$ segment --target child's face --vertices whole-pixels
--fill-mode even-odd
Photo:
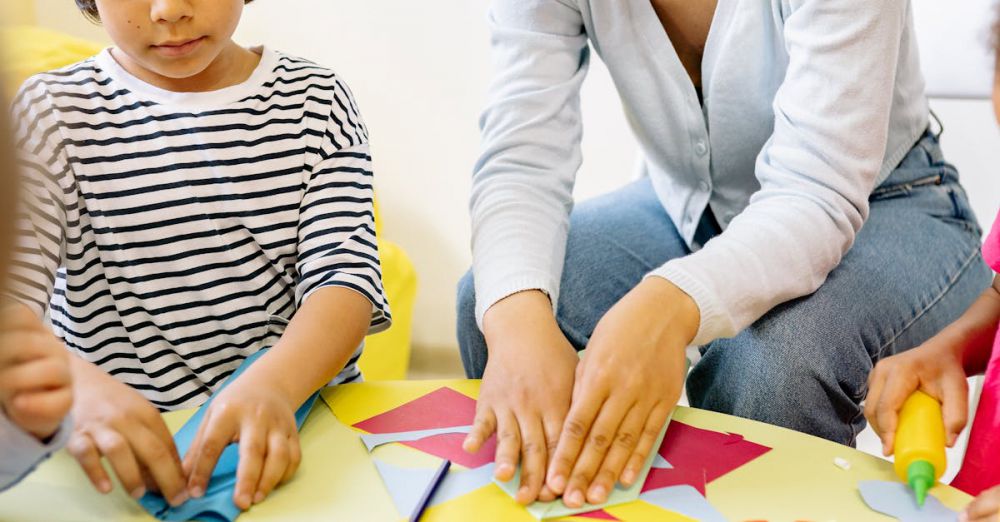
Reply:
[[[190,78],[205,71],[228,45],[241,17],[245,0],[95,0],[102,23],[115,45],[138,65],[157,75],[174,79]]]

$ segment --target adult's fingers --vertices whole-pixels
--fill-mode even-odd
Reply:
[[[964,375],[948,379],[942,379],[941,386],[943,419],[947,435],[947,445],[952,447],[967,423],[968,407],[968,385]]]
[[[544,413],[542,421],[546,443],[546,453],[547,457],[546,468],[546,473],[551,467],[556,451],[565,417],[564,410],[560,410]],[[543,484],[539,494],[539,500],[544,501],[554,501],[557,497],[545,481],[543,476]]]
[[[594,421],[602,407],[607,396],[602,389],[589,388],[578,394],[578,400],[574,401],[566,418],[548,474],[546,483],[552,491],[558,495],[566,493],[569,477],[583,448]],[[578,379],[575,386],[582,386],[583,379]],[[614,435],[601,435],[607,437]]]
[[[544,481],[547,459],[545,435],[541,420],[536,416],[525,416],[518,418],[521,440],[521,467],[520,486],[515,498],[519,503],[526,505],[532,502],[537,498]]]
[[[640,437],[650,406],[636,404],[630,409],[618,429],[610,448],[599,469],[593,479],[586,496],[589,503],[596,504],[603,503],[618,481],[628,460],[633,453]]]
[[[650,453],[659,450],[655,445],[674,405],[666,403],[659,403],[652,410],[645,421],[639,440],[622,474],[621,481],[628,486],[635,482],[646,460]]]
[[[568,507],[581,507],[586,499],[587,493],[600,466],[612,445],[616,434],[625,417],[632,405],[628,402],[611,398],[604,403],[588,434],[574,466],[563,496],[564,502]],[[606,495],[608,491],[597,493]]]
[[[285,475],[290,463],[289,436],[280,432],[272,432],[267,438],[267,452],[262,472],[254,494],[253,503],[260,503],[266,498]]]
[[[88,478],[97,490],[104,494],[110,493],[112,489],[110,478],[101,463],[101,459],[96,444],[87,432],[76,431],[71,434],[66,446],[67,450],[77,461]]]
[[[463,443],[463,448],[466,452],[473,453],[477,453],[487,439],[493,434],[496,429],[497,422],[493,407],[484,402],[480,402],[477,406],[476,415],[473,422],[473,426]]]
[[[510,480],[514,475],[519,460],[521,444],[521,435],[517,421],[512,412],[502,410],[497,416],[497,441],[495,477],[499,480],[504,481]]]

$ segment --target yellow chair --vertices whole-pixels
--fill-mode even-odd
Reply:
[[[382,239],[381,229],[376,208],[376,224],[385,291],[391,307],[394,325],[387,331],[366,338],[366,349],[359,363],[366,380],[396,380],[405,379],[409,363],[413,307],[417,288],[417,276],[411,261],[404,250],[396,244]],[[0,29],[0,42],[3,46],[5,63],[4,72],[6,97],[12,98],[21,84],[32,75],[48,70],[59,68],[82,60],[101,51],[100,45],[36,26],[20,25]]]

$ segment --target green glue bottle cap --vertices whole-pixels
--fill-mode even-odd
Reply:
[[[908,481],[910,488],[914,491],[917,501],[918,506],[923,507],[928,492],[935,483],[935,469],[932,463],[925,460],[916,460],[911,463],[907,470]]]

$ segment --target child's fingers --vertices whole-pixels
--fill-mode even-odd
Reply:
[[[947,435],[947,446],[953,447],[958,436],[964,428],[967,422],[968,408],[968,385],[964,375],[942,379],[941,385],[943,418]]]
[[[106,457],[111,466],[125,490],[135,499],[141,498],[146,492],[145,483],[135,454],[124,434],[108,429],[104,429],[91,435],[100,453]]]
[[[53,430],[61,423],[63,418],[68,414],[72,406],[73,400],[72,390],[68,387],[63,387],[54,389],[24,392],[15,395],[11,402],[8,414],[16,421],[25,420],[32,424],[39,423],[51,425]]]
[[[22,392],[60,388],[69,388],[71,381],[69,366],[66,360],[55,357],[46,357],[30,360],[9,368],[0,375],[4,388],[15,394]]]
[[[203,496],[207,488],[209,479],[224,448],[232,441],[239,426],[225,414],[214,415],[210,413],[204,420],[204,424],[200,431],[200,435],[190,447],[188,456],[190,457],[188,487],[191,496],[197,498]]]
[[[168,443],[163,441],[151,430],[142,424],[133,434],[133,445],[140,462],[158,490],[171,505],[176,506],[184,503],[188,498],[186,487],[186,480],[174,447],[172,439]]]
[[[503,411],[497,414],[497,442],[495,478],[501,481],[507,481],[513,478],[519,459],[521,443],[521,436],[517,421],[511,411]]]
[[[908,396],[916,390],[917,386],[910,386],[899,379],[895,379],[884,387],[876,408],[876,414],[878,418],[879,433],[883,442],[883,453],[887,456],[893,453],[895,433],[898,421],[898,413]]]
[[[297,431],[293,431],[289,436],[288,442],[290,451],[290,464],[285,475],[282,479],[281,484],[285,483],[292,479],[296,473],[298,468],[300,465],[302,456],[299,436]]]
[[[884,370],[885,361],[881,362],[870,372],[868,386],[868,392],[865,399],[864,414],[875,433],[881,435],[880,425],[877,408],[886,379],[886,373]]]
[[[239,443],[239,462],[237,474],[237,481],[233,498],[234,503],[243,510],[247,509],[252,505],[254,497],[268,451],[266,433],[263,426],[257,425],[246,425],[241,431]]]
[[[484,442],[492,435],[496,428],[496,417],[492,408],[484,403],[479,403],[473,426],[463,443],[463,448],[466,452],[473,453],[478,452]]]
[[[253,500],[254,504],[261,503],[281,480],[290,466],[289,436],[278,432],[273,432],[268,438],[267,453],[259,480],[256,486]]]
[[[966,509],[964,513],[970,522],[996,522],[1000,517],[1000,485],[984,492],[979,495]]]
[[[546,464],[547,460],[545,437],[540,418],[533,416],[527,416],[519,420],[519,430],[522,436],[521,453],[521,466],[520,485],[515,498],[517,502],[526,505],[534,501],[537,497],[544,481]]]
[[[104,494],[110,493],[112,489],[110,478],[101,463],[100,455],[94,442],[86,432],[74,432],[70,437],[66,446],[67,451],[75,458],[88,478],[97,490]]]

